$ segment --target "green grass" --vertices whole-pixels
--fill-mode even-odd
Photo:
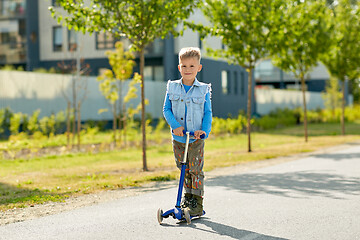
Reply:
[[[161,145],[151,144],[147,151],[147,160],[150,171],[142,172],[142,154],[140,148],[131,148],[95,154],[89,153],[82,153],[33,158],[29,159],[0,160],[0,211],[16,207],[24,207],[35,204],[39,204],[49,201],[63,201],[70,196],[92,193],[109,189],[119,189],[130,186],[138,186],[144,183],[156,181],[169,181],[177,178],[179,173],[175,165],[169,133],[165,131],[164,135],[168,139],[167,143]],[[303,126],[298,126],[274,130],[261,133],[252,133],[252,153],[247,153],[247,138],[245,134],[235,135],[213,136],[206,141],[205,150],[206,154],[205,171],[209,171],[215,168],[229,166],[246,162],[264,160],[276,157],[305,152],[313,151],[323,147],[331,146],[348,142],[360,141],[360,135],[354,135],[340,136],[339,124],[310,124],[309,129],[309,142],[305,144],[303,134]],[[348,133],[360,133],[360,124],[347,124]]]

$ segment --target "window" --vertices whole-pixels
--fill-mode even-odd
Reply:
[[[227,94],[231,94],[232,90],[231,92],[232,85],[231,87],[231,78],[230,71],[227,71]]]
[[[68,50],[73,52],[77,50],[78,40],[78,34],[73,30],[68,30]]]
[[[60,5],[57,1],[58,0],[52,0],[52,6],[57,7],[61,6]]]
[[[99,32],[101,33],[96,33],[96,49],[111,49],[115,48],[116,39],[113,37],[111,33],[107,32]]]
[[[154,66],[154,80],[157,81],[163,82],[164,80],[164,67],[162,66]]]
[[[144,69],[144,79],[147,81],[159,81],[163,82],[164,80],[164,67],[162,66],[145,66]]]
[[[26,12],[26,0],[0,0],[0,18],[7,18],[16,17],[16,18],[24,16]]]
[[[60,26],[55,26],[57,27],[53,27],[53,51],[55,52],[62,51],[63,38],[62,37],[62,27]]]
[[[234,82],[233,80],[234,84],[234,94],[237,95],[238,93],[238,75],[236,71],[234,73]]]
[[[153,67],[151,66],[145,66],[144,69],[144,79],[145,81],[152,80],[153,80]]]
[[[244,95],[245,89],[245,76],[244,72],[241,72],[241,77],[240,81],[241,87],[240,85],[241,95]]]
[[[221,72],[221,76],[222,90],[223,94],[227,95],[228,93],[228,73],[227,71],[223,71]]]
[[[0,20],[0,51],[1,55],[0,64],[7,64],[22,63],[26,61],[26,42],[25,23],[26,23],[24,19],[19,19],[15,20]],[[0,3],[1,5],[1,0]]]

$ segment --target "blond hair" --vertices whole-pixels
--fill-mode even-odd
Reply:
[[[200,64],[201,54],[200,49],[196,47],[185,47],[187,48],[182,48],[179,53],[179,63],[180,61],[180,60],[188,58],[197,58]]]

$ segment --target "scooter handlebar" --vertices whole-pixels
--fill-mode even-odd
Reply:
[[[203,134],[200,136],[200,139],[204,139],[206,136],[207,135]],[[190,136],[194,136],[194,132],[192,131],[190,131],[189,134]],[[183,129],[183,134],[186,135],[186,131],[184,130]]]

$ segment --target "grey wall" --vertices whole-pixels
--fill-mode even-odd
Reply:
[[[40,116],[48,116],[52,113],[66,110],[67,104],[65,96],[72,97],[72,75],[50,74],[35,73],[29,72],[5,71],[0,71],[0,108],[10,107],[13,112],[20,112],[31,115],[37,109],[41,110]],[[100,114],[98,113],[99,109],[104,109],[110,106],[99,90],[99,84],[96,80],[96,77],[82,77],[78,85],[80,88],[78,97],[81,98],[86,94],[81,110],[81,119],[86,120],[90,119],[97,120],[112,120],[112,115],[110,111]],[[149,100],[150,104],[146,106],[146,112],[157,118],[162,116],[162,108],[166,87],[166,82],[146,82],[145,97]],[[128,106],[133,105],[135,108],[140,102],[140,89],[137,93],[139,97],[131,101]],[[124,92],[128,88],[126,82]]]

